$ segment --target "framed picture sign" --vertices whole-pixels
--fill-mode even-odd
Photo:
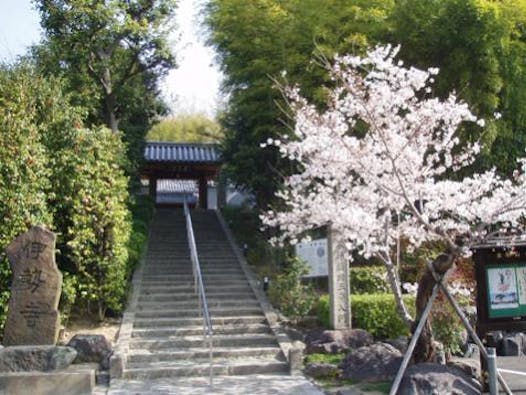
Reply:
[[[497,246],[482,246],[474,250],[474,259],[477,284],[477,331],[482,332],[497,330],[511,331],[516,330],[526,331],[526,245],[501,247]]]

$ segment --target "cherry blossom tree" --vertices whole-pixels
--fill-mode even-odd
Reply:
[[[320,110],[302,98],[297,88],[286,88],[295,124],[291,138],[284,141],[269,140],[261,146],[271,145],[278,148],[282,156],[297,161],[300,171],[287,178],[278,196],[284,203],[284,210],[266,212],[262,217],[264,224],[281,229],[279,240],[295,243],[310,229],[328,225],[339,235],[346,248],[365,257],[377,257],[384,263],[400,315],[410,328],[415,323],[403,301],[399,273],[401,240],[411,248],[417,248],[425,242],[438,242],[445,246],[445,252],[434,261],[434,268],[440,274],[446,273],[453,265],[456,258],[466,253],[470,247],[484,239],[495,226],[518,228],[526,211],[526,160],[521,160],[513,179],[503,179],[493,170],[466,177],[458,177],[458,170],[472,164],[480,150],[479,143],[461,143],[457,130],[465,123],[476,123],[483,129],[484,122],[473,115],[466,104],[461,102],[452,94],[444,100],[433,97],[431,87],[438,69],[405,68],[401,61],[395,60],[399,48],[385,46],[369,51],[366,57],[348,56],[337,57],[329,69],[335,87],[330,90],[327,108]],[[433,284],[423,284],[427,278],[423,275],[417,297],[417,317],[423,310]],[[432,351],[429,347],[420,357],[415,352],[415,359],[426,360]],[[422,337],[430,345],[432,337],[428,326],[428,337]]]

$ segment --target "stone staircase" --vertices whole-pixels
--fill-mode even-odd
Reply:
[[[203,323],[200,313],[197,296],[193,289],[193,280],[183,211],[175,209],[158,209],[152,224],[147,254],[133,308],[133,324],[128,341],[122,379],[147,379],[177,376],[207,376],[209,372],[209,349],[203,338]],[[288,364],[237,259],[222,229],[215,213],[211,211],[192,211],[196,242],[214,331],[213,342],[213,375],[236,375],[270,373],[284,373],[288,371]]]

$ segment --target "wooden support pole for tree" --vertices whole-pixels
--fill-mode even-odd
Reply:
[[[488,354],[484,345],[469,322],[467,318],[456,301],[450,293],[446,286],[442,283],[439,284],[444,294],[450,303],[461,320],[464,326],[467,330],[469,334],[475,342],[479,348],[480,354],[484,357],[487,362],[488,358]],[[507,395],[513,395],[509,387],[500,373],[497,371],[498,380],[502,388]],[[439,278],[438,275],[429,262],[428,261],[428,266],[435,279]]]
[[[425,325],[435,299],[438,294],[439,286],[437,282],[433,288],[432,293],[421,316],[417,326],[409,344],[408,347],[394,381],[391,387],[389,395],[396,395],[402,379],[415,347]]]
[[[488,354],[482,342],[455,300],[443,282],[447,273],[440,277],[435,270],[431,262],[427,262],[428,267],[435,281],[432,293],[422,314],[405,355],[396,377],[390,391],[390,395],[396,395],[400,384],[417,341],[425,325],[433,303],[440,287],[450,303],[461,320],[464,326],[479,348],[481,353],[487,361]],[[498,380],[502,388],[507,395],[512,395],[511,391],[501,374],[497,371]]]

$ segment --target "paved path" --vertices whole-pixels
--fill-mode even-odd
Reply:
[[[497,362],[498,368],[507,383],[514,394],[526,394],[526,357],[498,357]]]
[[[114,380],[107,394],[112,395],[209,395],[217,394],[224,395],[323,395],[323,392],[303,376],[275,375],[248,375],[246,376],[224,376],[214,377],[214,386],[209,386],[208,380],[200,377],[184,378],[170,378],[144,381],[134,380]]]

